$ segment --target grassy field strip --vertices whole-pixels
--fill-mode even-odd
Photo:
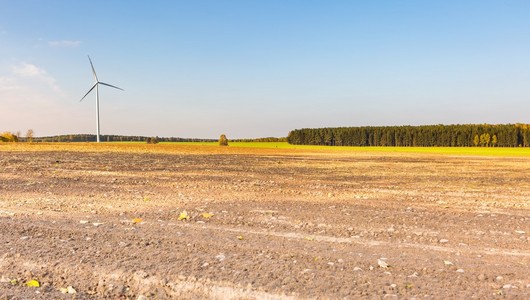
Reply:
[[[530,148],[511,148],[477,147],[362,147],[340,146],[301,145],[292,145],[285,142],[230,142],[229,146],[233,147],[248,148],[284,149],[290,149],[335,151],[356,152],[392,152],[415,153],[457,154],[474,155],[513,156],[530,156]],[[183,143],[160,143],[169,145],[173,144],[211,146],[218,146],[218,142],[185,142]]]
[[[21,143],[0,143],[0,152],[5,151],[65,151],[96,152],[100,151],[119,152],[175,153],[191,154],[195,153],[206,154],[244,154],[265,152],[290,153],[338,153],[342,154],[369,153],[379,154],[383,153],[396,154],[424,154],[470,156],[521,157],[530,157],[530,148],[504,148],[482,147],[353,147],[297,145],[292,145],[285,142],[231,142],[229,147],[221,147],[215,142],[187,142],[163,143],[152,145],[141,142],[110,142],[101,144],[91,143],[35,143],[31,144]]]
[[[380,241],[362,239],[358,238],[352,238],[328,236],[324,235],[305,234],[294,232],[287,232],[263,231],[249,230],[245,229],[220,226],[184,224],[186,228],[188,226],[203,229],[230,232],[241,234],[245,234],[269,236],[292,239],[321,242],[336,243],[355,244],[370,247],[384,247],[415,248],[440,252],[444,252],[455,253],[455,252],[476,254],[497,255],[509,256],[526,257],[530,258],[530,251],[518,249],[513,249],[509,251],[493,248],[470,250],[463,248],[458,248],[443,246],[438,246],[425,244],[405,243],[400,243]],[[174,223],[168,223],[168,225],[177,225]]]

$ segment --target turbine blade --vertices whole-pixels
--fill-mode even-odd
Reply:
[[[94,77],[96,82],[98,82],[98,80],[95,69],[91,60],[89,56],[87,55],[90,62]]]
[[[97,82],[100,84],[111,87],[124,91],[123,89],[109,84],[101,82]]]
[[[85,95],[81,98],[80,103],[95,87],[96,87],[98,83],[96,82]]]

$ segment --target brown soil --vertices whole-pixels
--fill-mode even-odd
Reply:
[[[51,147],[28,151],[0,149],[0,299],[289,299],[360,299],[530,298],[530,158],[467,157],[394,153],[366,153],[308,152],[289,150],[231,149],[175,147],[168,150],[148,151],[144,148],[126,151],[111,151],[97,147],[90,150],[62,145],[63,149]],[[40,281],[41,288],[29,287],[24,284],[33,279]],[[75,289],[76,294],[61,293],[68,285]],[[189,219],[178,220],[184,210]]]

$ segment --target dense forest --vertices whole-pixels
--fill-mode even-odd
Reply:
[[[454,147],[530,147],[530,124],[504,124],[500,125],[478,124],[468,124],[466,125],[437,125],[415,126],[380,126],[325,128],[313,128],[297,129],[290,132],[286,140],[291,144],[304,145],[356,146],[412,146],[427,147],[431,146]]]

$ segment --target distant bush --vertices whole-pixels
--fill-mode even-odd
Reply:
[[[10,132],[4,132],[0,134],[0,141],[5,142],[18,142],[18,136]]]
[[[225,134],[221,134],[220,138],[219,139],[219,145],[222,146],[228,146],[228,140]]]
[[[157,144],[159,143],[159,139],[158,136],[156,137],[150,137],[146,139],[147,144]]]

